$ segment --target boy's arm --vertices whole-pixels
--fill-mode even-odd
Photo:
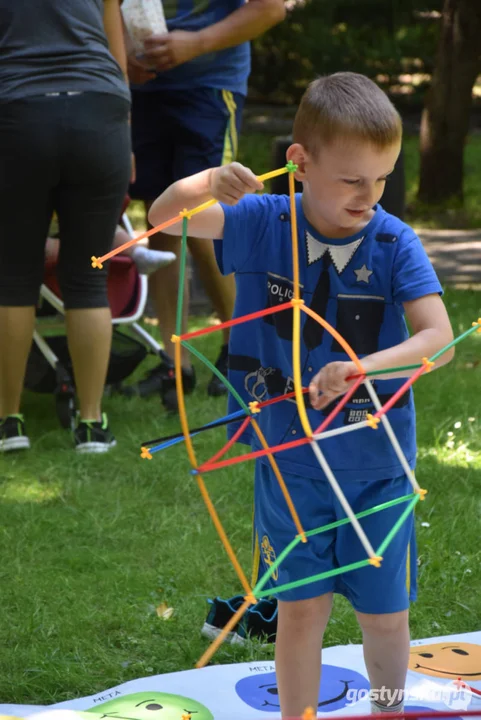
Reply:
[[[149,212],[149,221],[154,227],[173,218],[185,209],[192,210],[198,206],[212,199],[227,205],[235,205],[246,193],[253,193],[263,188],[263,184],[259,182],[253,172],[239,163],[234,163],[225,166],[206,170],[194,175],[179,180],[172,185],[154,201]],[[224,213],[220,204],[216,204],[193,216],[189,221],[189,235],[199,238],[214,239],[222,239],[224,228]],[[180,233],[179,222],[162,230],[166,234],[176,235]]]
[[[431,294],[403,303],[405,312],[413,332],[412,336],[400,344],[367,356],[361,361],[366,373],[374,372],[398,366],[420,364],[423,357],[430,357],[450,343],[453,338],[453,333],[444,303],[438,294]],[[323,409],[337,397],[345,393],[351,386],[353,381],[347,379],[359,373],[353,362],[333,362],[325,366],[310,382],[310,398],[314,409]],[[384,380],[410,377],[415,370],[379,375],[371,375],[371,379],[379,378]],[[454,347],[441,356],[436,362],[434,369],[449,362],[454,357]]]
[[[403,303],[407,319],[412,329],[412,336],[402,343],[393,347],[365,357],[362,362],[366,372],[386,369],[390,367],[417,364],[421,363],[423,357],[429,358],[451,342],[454,338],[451,324],[444,304],[439,294],[432,294]],[[440,367],[448,363],[454,356],[454,348],[450,349],[437,360],[434,368]],[[391,379],[408,377],[413,374],[414,370],[378,376],[383,379]]]

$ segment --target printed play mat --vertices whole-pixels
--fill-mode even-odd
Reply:
[[[0,715],[23,717],[35,716],[35,720],[80,720],[101,720],[107,718],[122,720],[227,720],[271,720],[280,717],[274,662],[263,661],[209,667],[137,679],[92,695],[48,706],[0,704]],[[459,718],[465,710],[481,710],[481,631],[413,641],[406,687],[406,711],[449,710],[459,711]],[[361,645],[329,647],[323,651],[323,668],[318,713],[327,716],[368,714],[370,710],[368,681]]]

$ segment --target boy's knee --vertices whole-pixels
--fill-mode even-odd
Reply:
[[[384,635],[401,631],[409,627],[408,610],[392,613],[376,614],[356,613],[362,631],[371,634]]]
[[[279,600],[278,605],[280,622],[286,621],[292,625],[302,626],[313,623],[317,624],[324,622],[327,624],[332,606],[332,592],[318,597],[290,602]]]

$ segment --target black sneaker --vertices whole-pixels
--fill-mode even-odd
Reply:
[[[168,377],[165,378],[161,391],[161,396],[162,402],[167,411],[175,413],[178,412],[177,392],[176,387],[175,371],[173,367],[169,370]],[[192,393],[196,385],[196,375],[193,366],[189,368],[182,368],[182,378],[184,394],[188,395]]]
[[[107,452],[116,445],[116,440],[109,428],[106,414],[104,413],[101,421],[85,420],[79,420],[78,424],[74,431],[74,441],[76,446],[76,450],[81,453],[103,453]]]
[[[171,411],[177,411],[177,404],[175,380],[175,371],[173,363],[168,356],[163,354],[161,363],[150,370],[144,379],[134,384],[121,387],[120,391],[124,396],[131,397],[135,396],[142,397],[148,397],[152,395],[160,393],[164,406]],[[182,372],[184,392],[189,395],[195,388],[196,382],[195,372],[193,367],[188,369],[183,368]]]
[[[0,419],[0,452],[6,452],[30,448],[30,442],[28,437],[25,432],[25,425],[23,415],[19,414],[10,415],[3,419]]]
[[[258,638],[263,645],[275,642],[277,631],[278,608],[276,599],[261,599],[254,605],[248,608],[246,612],[239,622],[227,636],[226,642],[233,644],[239,644],[243,645],[253,638]],[[226,600],[219,598],[207,601],[212,605],[201,632],[202,635],[211,640],[215,639],[220,633],[222,629],[244,602],[244,595],[238,595]]]
[[[214,373],[208,385],[207,392],[209,396],[216,397],[226,395],[228,391],[226,387]],[[224,344],[221,348],[220,353],[215,364],[216,368],[227,378],[228,364],[228,344]]]
[[[213,640],[218,636],[227,623],[244,602],[244,595],[237,595],[225,600],[218,597],[213,600],[208,599],[208,602],[211,606],[207,617],[200,634],[208,639]],[[230,643],[235,642],[234,638],[238,625],[236,625],[231,632],[227,635],[226,642]]]

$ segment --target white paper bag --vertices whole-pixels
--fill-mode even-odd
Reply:
[[[136,56],[142,56],[144,53],[144,40],[148,37],[154,34],[162,34],[167,32],[167,28],[161,0],[124,0],[121,7],[123,17],[131,45],[131,47],[127,49],[134,52]]]

